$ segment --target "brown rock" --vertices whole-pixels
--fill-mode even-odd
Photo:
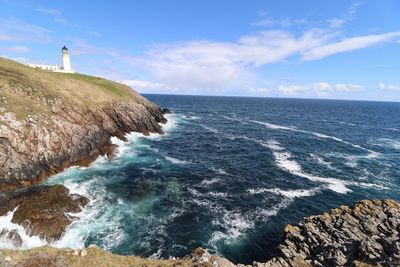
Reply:
[[[43,106],[51,108],[52,112],[32,115],[23,120],[19,120],[15,113],[7,112],[0,115],[0,192],[29,186],[38,183],[49,176],[61,171],[67,167],[77,165],[87,165],[101,155],[106,155],[111,159],[116,146],[111,144],[110,139],[113,135],[123,140],[125,134],[131,132],[140,132],[146,134],[163,132],[159,123],[166,123],[161,108],[140,96],[140,101],[136,102],[128,99],[125,103],[121,101],[94,110],[85,108],[81,106],[71,105],[63,102],[57,98],[43,98]]]
[[[76,213],[81,211],[82,207],[86,205],[89,201],[87,198],[79,195],[69,194],[69,190],[65,187],[61,185],[48,186],[35,187],[11,193],[4,193],[0,195],[0,216],[4,215],[8,212],[15,210],[12,220],[12,222],[24,226],[29,234],[39,236],[49,241],[59,239],[66,228],[75,218],[70,216],[65,213]]]
[[[7,229],[3,229],[1,230],[0,231],[0,237],[5,239],[10,240],[15,247],[20,247],[22,244],[22,239],[16,230],[11,230],[11,231]]]
[[[193,265],[193,266],[204,267],[232,267],[237,266],[228,260],[217,255],[210,254],[209,252],[204,249],[200,247],[196,249],[190,254],[191,255],[185,257],[184,260],[186,260],[190,261]]]
[[[400,266],[400,204],[393,200],[363,200],[350,207],[342,206],[322,215],[309,217],[302,220],[298,226],[287,225],[285,229],[285,238],[279,247],[278,256],[261,266],[309,266]]]

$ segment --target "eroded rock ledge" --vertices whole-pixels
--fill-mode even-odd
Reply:
[[[38,236],[48,242],[54,241],[59,239],[69,224],[77,218],[73,214],[81,211],[84,206],[88,204],[89,200],[85,197],[75,194],[70,194],[69,190],[62,185],[56,185],[52,186],[47,186],[33,187],[28,189],[20,190],[16,192],[0,193],[0,216],[4,216],[13,211],[11,222],[20,225],[25,228],[26,232],[29,236]],[[11,241],[15,247],[20,247],[23,243],[18,231],[4,228],[0,224],[0,238],[7,239]]]
[[[285,229],[285,237],[278,249],[278,256],[266,263],[254,265],[257,266],[366,266],[361,263],[377,266],[400,266],[400,204],[393,200],[363,200],[350,207],[344,205],[318,216],[313,216],[303,219],[297,226],[287,225]]]
[[[163,118],[163,111],[156,105],[151,103],[147,105],[133,102],[119,102],[95,111],[74,105],[66,105],[59,101],[52,101],[46,104],[51,107],[51,114],[40,114],[28,117],[22,120],[17,120],[14,113],[6,113],[0,117],[0,191],[11,190],[32,185],[55,173],[60,172],[65,168],[74,165],[86,165],[100,155],[106,155],[112,158],[115,147],[110,140],[113,135],[123,140],[125,134],[134,131],[146,134],[151,133],[163,133],[159,123],[165,123],[167,119]]]

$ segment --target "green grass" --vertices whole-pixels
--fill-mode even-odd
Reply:
[[[29,115],[33,115],[51,112],[51,106],[47,103],[57,99],[66,104],[75,105],[92,110],[95,110],[109,106],[117,102],[134,102],[146,105],[153,105],[153,104],[127,86],[101,78],[75,73],[76,74],[58,73],[50,72],[43,70],[31,68],[25,65],[6,59],[0,57],[0,107],[6,108],[7,112],[11,112],[15,113],[18,119],[24,119]]]

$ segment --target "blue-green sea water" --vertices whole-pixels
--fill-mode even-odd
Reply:
[[[164,125],[165,135],[144,136],[140,134],[129,134],[127,142],[113,140],[120,145],[118,157],[110,161],[101,158],[86,168],[72,168],[49,179],[47,184],[64,184],[73,191],[90,197],[91,203],[79,215],[79,219],[72,224],[62,239],[54,244],[58,246],[84,247],[92,243],[114,253],[160,258],[186,255],[200,245],[235,262],[248,263],[254,261],[263,261],[273,256],[283,234],[285,224],[299,222],[303,217],[318,214],[343,204],[350,204],[365,198],[387,198],[400,199],[400,103],[320,100],[189,96],[146,95],[151,100],[174,111],[168,117],[169,123]]]

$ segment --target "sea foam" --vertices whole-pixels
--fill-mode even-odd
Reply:
[[[273,140],[269,142],[259,141],[260,144],[265,147],[271,149],[275,158],[275,161],[278,167],[294,175],[305,178],[311,181],[325,183],[329,189],[339,193],[346,193],[352,191],[346,187],[346,182],[339,179],[333,178],[329,178],[321,177],[304,172],[301,167],[293,158],[292,154],[284,149],[276,140]]]

